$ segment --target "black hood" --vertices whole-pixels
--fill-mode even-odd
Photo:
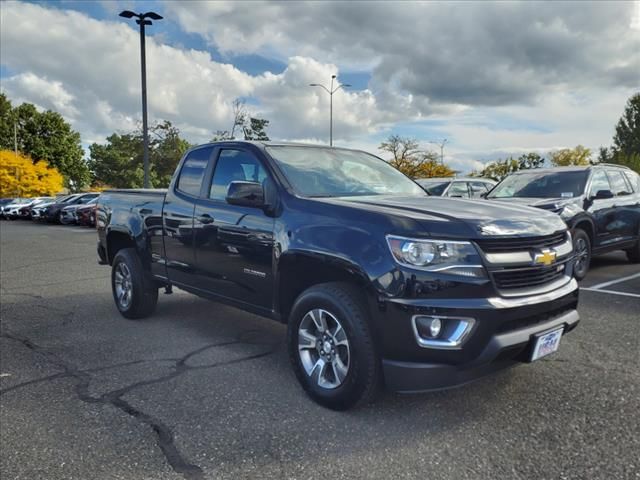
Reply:
[[[398,217],[409,218],[419,223],[425,233],[436,235],[450,231],[451,224],[464,225],[464,235],[468,238],[479,238],[499,236],[527,237],[549,235],[567,228],[558,215],[522,205],[511,205],[504,202],[437,197],[393,196],[366,196],[364,197],[344,197],[318,200]],[[461,233],[459,229],[454,229]]]

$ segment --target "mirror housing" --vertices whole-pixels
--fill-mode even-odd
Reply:
[[[597,195],[590,197],[593,199],[610,199],[615,197],[613,196],[615,196],[611,190],[598,190],[596,194]]]
[[[229,185],[226,197],[226,202],[232,205],[247,206],[247,207],[262,208],[264,205],[264,192],[261,183],[246,181],[232,181]]]

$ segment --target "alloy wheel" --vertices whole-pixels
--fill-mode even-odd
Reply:
[[[319,386],[326,389],[335,389],[343,383],[348,373],[350,364],[350,345],[345,331],[336,316],[324,309],[315,309],[306,313],[302,320],[298,329],[298,352],[303,367],[307,375]]]
[[[575,249],[576,259],[574,268],[578,273],[582,273],[587,267],[588,257],[589,255],[587,243],[584,238],[578,238],[575,242],[574,251]]]
[[[125,263],[119,263],[116,268],[114,281],[117,301],[121,308],[126,309],[130,306],[132,299],[133,289],[131,272]]]

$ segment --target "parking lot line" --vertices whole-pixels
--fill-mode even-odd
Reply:
[[[592,290],[600,289],[619,283],[634,279],[640,277],[640,273],[636,273],[636,274],[631,275],[617,279],[605,282],[600,283],[592,286],[588,288],[582,288],[585,290],[593,289]]]
[[[581,287],[580,290],[583,291],[598,292],[617,295],[626,296],[637,298],[640,298],[640,294],[636,294],[627,292],[623,292],[612,290],[605,290],[600,288],[590,287]],[[636,276],[631,276],[634,278],[638,275],[634,275]]]

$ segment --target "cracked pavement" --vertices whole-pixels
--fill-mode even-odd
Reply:
[[[109,268],[96,265],[95,231],[73,227],[54,227],[23,222],[1,222],[0,229],[0,468],[3,479],[119,479],[428,478],[432,479],[525,478],[640,478],[640,316],[640,299],[583,291],[580,309],[582,324],[563,340],[559,352],[536,364],[521,366],[456,390],[410,396],[384,393],[374,405],[344,413],[328,411],[307,400],[290,370],[284,345],[285,326],[180,292],[161,296],[155,316],[144,321],[127,321],[117,313],[109,289]],[[636,273],[639,266],[626,263],[621,255],[613,254],[596,261],[588,284]],[[637,288],[631,283],[619,286],[621,291]]]

